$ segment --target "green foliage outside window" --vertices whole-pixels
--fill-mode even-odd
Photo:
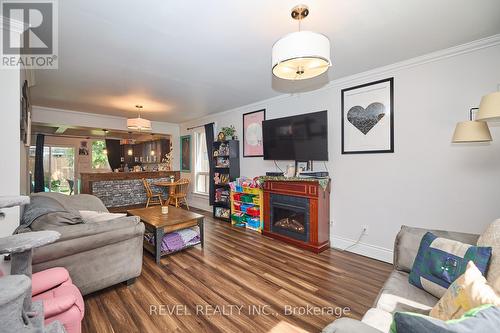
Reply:
[[[103,140],[95,140],[97,141],[92,141],[92,168],[97,169],[102,168],[106,168],[108,167],[108,163],[107,156],[104,152],[105,146],[106,148],[105,141]]]

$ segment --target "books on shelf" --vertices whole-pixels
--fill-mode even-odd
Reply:
[[[210,180],[213,184],[214,190],[211,194],[213,203],[213,217],[230,221],[231,211],[229,184],[240,176],[239,173],[239,141],[235,140],[230,140],[226,141],[217,141],[212,144],[212,157],[209,162],[211,163],[214,173]]]

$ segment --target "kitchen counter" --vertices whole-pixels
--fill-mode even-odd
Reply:
[[[100,198],[106,207],[112,208],[117,207],[124,207],[145,204],[147,199],[145,189],[142,182],[143,178],[151,183],[168,180],[172,175],[177,181],[180,177],[180,171],[157,171],[155,172],[123,172],[91,173],[81,173],[81,189],[80,193],[88,194],[92,194]],[[162,192],[165,199],[169,196],[166,188],[162,187],[158,187],[151,185],[153,192]]]

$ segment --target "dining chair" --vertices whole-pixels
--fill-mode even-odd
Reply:
[[[175,205],[175,207],[179,207],[181,203],[185,204],[187,209],[189,210],[189,207],[187,199],[187,195],[190,182],[190,180],[185,178],[182,178],[177,181],[176,181],[174,186],[175,188],[174,192],[170,194],[169,199],[169,204],[171,203]]]
[[[142,181],[146,191],[147,200],[146,204],[146,208],[151,204],[156,204],[163,205],[162,195],[161,193],[153,192],[150,185],[147,181],[147,180],[143,178]]]

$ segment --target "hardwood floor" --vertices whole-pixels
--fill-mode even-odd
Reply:
[[[274,332],[287,323],[309,332],[317,332],[336,318],[335,312],[347,307],[351,310],[346,315],[353,318],[360,318],[370,307],[392,268],[389,264],[353,254],[330,249],[318,255],[293,247],[283,243],[211,218],[207,212],[205,226],[205,248],[195,247],[161,259],[161,266],[156,265],[151,255],[145,252],[142,274],[132,286],[122,284],[85,296],[85,315],[83,326],[83,333],[133,332],[268,332],[275,327]],[[289,325],[281,332],[291,332]]]

